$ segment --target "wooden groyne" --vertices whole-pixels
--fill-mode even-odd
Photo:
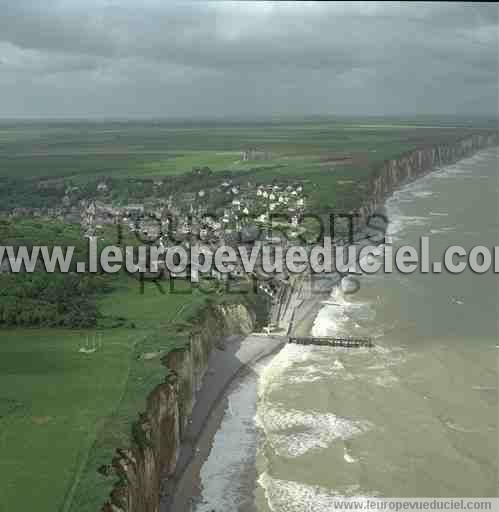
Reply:
[[[371,338],[336,337],[316,337],[308,336],[306,337],[289,337],[288,342],[290,343],[302,345],[312,345],[336,347],[354,348],[373,347],[374,344]]]

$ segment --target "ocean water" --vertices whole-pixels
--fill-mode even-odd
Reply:
[[[333,510],[332,501],[338,497],[394,497],[497,496],[498,422],[497,372],[498,368],[498,280],[492,271],[479,275],[468,270],[461,274],[378,274],[360,277],[361,289],[355,294],[344,295],[339,289],[332,292],[332,305],[323,306],[313,326],[313,335],[374,335],[377,346],[373,349],[337,349],[288,345],[266,365],[262,365],[230,396],[231,404],[201,475],[204,501],[195,510],[216,512],[242,510],[300,512]],[[441,259],[447,246],[498,246],[498,152],[495,147],[424,177],[402,188],[387,201],[388,233],[396,246],[417,244],[422,234],[430,237],[432,259]],[[248,465],[256,466],[256,482],[251,482],[251,489],[241,487]]]

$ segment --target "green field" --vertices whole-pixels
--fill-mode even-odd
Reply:
[[[98,354],[85,356],[77,351],[84,344],[86,336],[94,334],[90,331],[30,330],[3,331],[1,335],[0,355],[0,475],[2,486],[0,497],[0,511],[5,512],[27,510],[54,511],[63,510],[62,506],[84,465],[88,453],[109,412],[115,408],[126,385],[135,338],[128,332],[116,331],[103,335],[104,347]]]
[[[180,294],[161,295],[153,284],[147,284],[141,296],[137,280],[130,279],[121,281],[114,293],[102,298],[102,311],[106,314],[123,316],[134,322],[135,328],[79,330],[44,329],[0,330],[0,480],[2,484],[0,495],[0,512],[35,510],[41,512],[98,510],[108,494],[112,482],[99,475],[96,470],[101,464],[109,463],[116,446],[129,446],[132,423],[139,411],[144,409],[146,394],[164,378],[165,372],[159,361],[159,355],[184,342],[182,333],[173,335],[172,322],[188,319],[203,302],[206,297]],[[95,335],[98,348],[95,353],[87,354],[78,351],[87,346],[87,336],[91,345]],[[151,360],[139,359],[143,352],[159,354]]]
[[[189,171],[196,166],[208,166],[214,170],[247,170],[259,165],[239,161],[241,151],[251,147],[271,152],[273,163],[292,168],[302,162],[288,161],[290,157],[302,157],[317,158],[321,155],[350,152],[366,154],[374,159],[414,146],[453,139],[459,131],[462,135],[470,130],[467,126],[444,126],[440,122],[434,127],[414,121],[348,121],[314,120],[310,121],[243,124],[207,124],[200,126],[177,126],[159,122],[155,123],[59,124],[0,127],[0,176],[20,178],[55,178],[59,177],[88,178],[99,176],[129,177],[134,176],[168,176]]]
[[[194,168],[207,167],[216,173],[222,172],[237,182],[303,181],[313,209],[349,209],[356,206],[364,196],[367,179],[378,162],[418,147],[448,142],[490,127],[485,120],[472,129],[466,122],[456,121],[406,119],[390,120],[371,119],[348,120],[315,119],[309,120],[256,123],[193,123],[173,124],[164,122],[64,123],[29,123],[0,126],[0,211],[16,208],[40,208],[60,204],[68,187],[76,189],[72,194],[74,202],[96,195],[97,184],[105,178],[111,186],[109,192],[97,196],[101,201],[125,204],[145,201],[158,196],[158,190],[153,187],[154,180],[163,180],[159,198],[198,188],[215,186],[216,176],[203,180],[191,180],[182,178]],[[250,148],[269,154],[267,159],[243,161],[242,152]]]

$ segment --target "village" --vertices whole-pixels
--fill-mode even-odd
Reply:
[[[157,198],[152,204],[132,204],[121,206],[114,206],[98,200],[90,200],[83,204],[80,212],[83,237],[98,237],[105,225],[114,225],[127,234],[134,234],[137,240],[144,244],[158,246],[160,254],[165,254],[168,248],[181,245],[187,250],[192,249],[215,252],[218,247],[237,245],[250,251],[254,245],[286,245],[296,240],[303,229],[300,225],[306,208],[306,199],[302,185],[259,184],[242,186],[226,178],[214,188],[198,190],[193,197],[191,192],[166,199]],[[246,280],[252,277],[258,280],[260,288],[272,298],[278,287],[276,282],[289,279],[287,272],[277,275],[269,276],[262,270],[260,254],[253,276],[246,276],[240,261],[229,275],[223,275],[214,269],[208,272],[209,278]],[[158,272],[151,272],[140,263],[142,276],[157,279],[171,276],[165,269],[164,262],[160,260]],[[212,208],[213,202],[210,198],[221,195],[225,198],[223,207]],[[187,277],[192,269],[187,269],[173,277]],[[100,192],[104,192],[104,184],[100,184]]]
[[[298,243],[299,235],[305,230],[301,224],[304,217],[307,201],[302,183],[278,183],[276,179],[270,184],[260,184],[249,181],[242,182],[227,176],[217,177],[208,167],[191,169],[192,186],[177,194],[163,194],[165,180],[157,178],[152,180],[152,195],[143,201],[124,204],[113,200],[112,180],[103,178],[97,182],[93,192],[82,198],[78,187],[66,184],[62,198],[58,204],[43,208],[17,208],[7,213],[9,217],[32,217],[57,221],[80,226],[82,238],[96,238],[103,241],[109,239],[109,233],[116,233],[114,237],[119,244],[132,240],[135,245],[157,246],[161,255],[170,247],[182,245],[186,250],[196,248],[215,252],[218,247],[239,245],[251,251],[253,245],[283,245]],[[229,278],[242,279],[256,278],[265,292],[272,296],[276,287],[270,281],[288,279],[289,275],[266,276],[258,260],[254,276],[245,276],[240,261],[230,276],[222,276],[215,269],[209,272],[210,276],[220,280]],[[270,158],[267,153],[251,149],[241,153],[241,160]],[[164,267],[157,273],[152,273],[139,262],[143,276],[151,278],[165,277]],[[206,187],[200,188],[199,184],[206,176],[210,177]],[[189,269],[175,277],[187,277]]]

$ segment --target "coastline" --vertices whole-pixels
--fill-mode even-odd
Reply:
[[[210,356],[208,369],[194,409],[186,440],[182,445],[177,468],[174,477],[166,482],[160,504],[160,512],[190,512],[192,503],[201,495],[200,470],[210,454],[215,435],[220,428],[226,411],[229,397],[240,382],[251,376],[254,365],[270,358],[280,352],[287,342],[289,332],[295,335],[308,335],[311,331],[318,313],[322,307],[322,302],[331,292],[342,277],[338,274],[329,275],[325,287],[323,281],[319,292],[314,294],[303,290],[304,286],[301,278],[291,290],[291,295],[287,300],[287,306],[281,317],[280,327],[279,331],[286,334],[266,334],[253,333],[245,337],[231,337],[225,340],[225,351],[215,348]],[[242,472],[253,485],[257,479],[256,468],[247,468]],[[250,512],[254,510],[252,506],[246,506],[243,511]]]
[[[228,398],[233,390],[236,381],[244,379],[245,372],[251,371],[252,365],[275,354],[281,350],[287,341],[287,335],[267,335],[252,334],[237,341],[235,347],[229,339],[228,350],[234,356],[241,350],[242,357],[237,364],[213,378],[217,368],[223,368],[228,360],[223,351],[215,350],[211,357],[208,371],[192,416],[192,430],[194,434],[191,439],[191,428],[189,428],[189,442],[182,448],[179,460],[179,476],[171,480],[169,491],[172,493],[168,500],[162,499],[160,511],[165,512],[173,511],[178,512],[191,511],[192,498],[200,495],[200,469],[206,461],[210,452],[214,437],[222,423]],[[341,275],[335,273],[328,276],[326,283],[320,281],[318,293],[306,293],[303,280],[299,282],[298,290],[293,289],[291,299],[284,300],[286,310],[281,317],[284,321],[284,333],[305,336],[310,334],[323,302],[341,280]],[[253,483],[257,479],[256,471],[240,473],[248,476]],[[255,509],[251,506],[243,508],[245,512],[251,512]],[[395,190],[391,190],[384,198],[385,201]],[[425,175],[413,176],[414,180]],[[439,169],[435,166],[430,172]],[[242,354],[251,354],[251,358]],[[255,343],[255,337],[260,343]],[[377,203],[378,208],[383,206]],[[405,180],[401,185],[406,184]]]
[[[196,402],[185,440],[182,444],[174,477],[165,482],[159,509],[162,512],[190,510],[190,501],[196,487],[197,477],[194,470],[200,465],[196,458],[197,453],[206,452],[206,439],[204,439],[204,448],[199,446],[206,433],[210,433],[210,442],[220,425],[225,407],[220,408],[229,394],[233,383],[254,365],[260,361],[277,353],[286,343],[287,338],[283,336],[252,334],[246,337],[231,337],[225,340],[225,350],[214,348],[209,360],[208,369]]]

